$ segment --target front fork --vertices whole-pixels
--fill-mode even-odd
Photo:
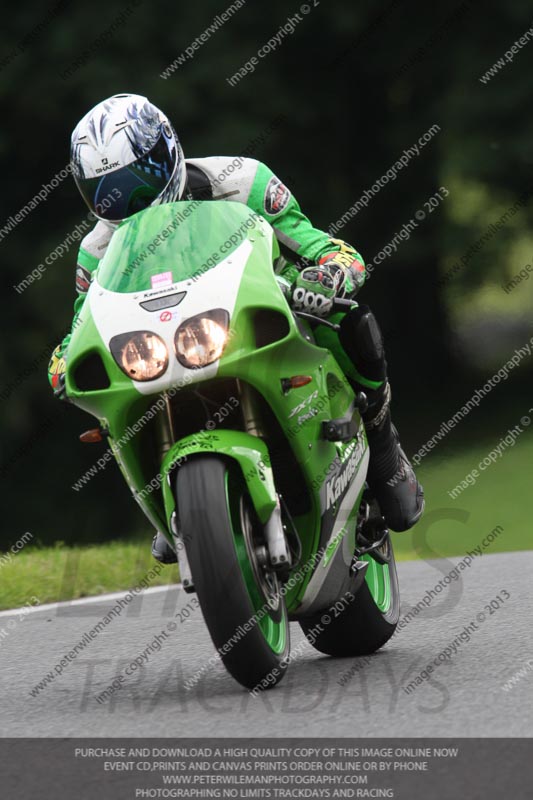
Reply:
[[[171,405],[168,393],[164,392],[163,396],[165,401],[165,406],[159,413],[157,417],[156,436],[157,449],[159,456],[159,460],[162,465],[166,456],[171,449],[176,439]],[[194,585],[185,546],[178,529],[176,512],[174,511],[170,518],[170,530],[173,541],[173,548],[177,556],[181,580],[185,592],[194,592]],[[164,476],[164,480],[168,480],[168,474]],[[161,466],[161,475],[164,470]]]
[[[161,473],[163,477],[162,488],[169,526],[178,560],[184,591],[195,591],[184,542],[180,534],[171,482],[174,471],[188,457],[202,453],[218,454],[238,462],[258,517],[263,527],[270,570],[285,574],[290,570],[291,557],[283,525],[279,498],[275,489],[268,449],[261,436],[261,422],[250,386],[239,381],[238,385],[242,408],[242,421],[245,432],[220,429],[216,432],[204,430],[176,442],[173,429],[171,409],[167,398],[159,422],[158,444],[162,459]]]
[[[264,527],[264,531],[270,567],[275,571],[287,572],[290,568],[291,559],[282,521],[279,498],[276,494],[277,503]],[[260,416],[255,399],[249,385],[237,379],[237,385],[240,396],[244,431],[255,437],[261,437],[263,433]]]
[[[165,407],[159,412],[157,417],[156,438],[160,464],[162,463],[166,454],[170,449],[175,440],[175,434],[170,399],[167,392],[162,395],[165,402]]]

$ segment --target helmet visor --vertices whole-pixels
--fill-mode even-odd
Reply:
[[[78,188],[89,208],[100,219],[112,222],[118,222],[151,205],[163,192],[171,179],[176,163],[177,154],[175,144],[162,131],[153,148],[145,155],[126,166],[105,172],[100,176],[85,178],[74,176]]]

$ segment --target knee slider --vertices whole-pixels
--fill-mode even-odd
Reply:
[[[357,372],[367,380],[381,382],[385,380],[387,375],[387,365],[385,357],[383,338],[377,321],[368,306],[360,306],[350,310],[344,317],[340,324],[339,339],[343,349],[352,361]],[[363,391],[367,392],[368,387],[366,383]]]
[[[356,329],[356,346],[364,359],[370,361],[381,361],[384,356],[384,347],[383,340],[380,328],[372,312],[369,311],[362,315],[358,322]]]
[[[372,311],[366,306],[360,306],[348,312],[341,325],[341,341],[346,342],[350,341],[351,348],[354,348],[360,358],[367,362],[381,362],[384,358],[384,346],[383,339],[379,325]]]

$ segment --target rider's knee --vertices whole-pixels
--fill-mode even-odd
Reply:
[[[339,337],[343,348],[368,379],[377,381],[386,379],[386,365],[383,338],[380,327],[373,313],[368,306],[360,305],[347,313],[341,323]]]

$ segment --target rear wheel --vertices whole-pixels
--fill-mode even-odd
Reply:
[[[263,529],[256,515],[243,479],[237,467],[215,457],[202,456],[182,466],[178,472],[176,492],[181,534],[185,543],[193,580],[205,621],[213,641],[226,668],[239,683],[248,688],[267,688],[279,682],[286,671],[290,645],[288,616],[276,574],[269,569]]]
[[[313,634],[309,638],[314,647],[321,652],[333,656],[359,656],[373,653],[383,646],[393,635],[398,621],[400,606],[399,588],[394,555],[389,536],[380,550],[379,561],[368,554],[361,559],[369,562],[365,577],[365,581],[354,597],[337,616],[328,615],[332,620],[326,625],[320,624],[325,610],[299,622],[306,636],[314,628]],[[323,630],[316,634],[318,624]]]

